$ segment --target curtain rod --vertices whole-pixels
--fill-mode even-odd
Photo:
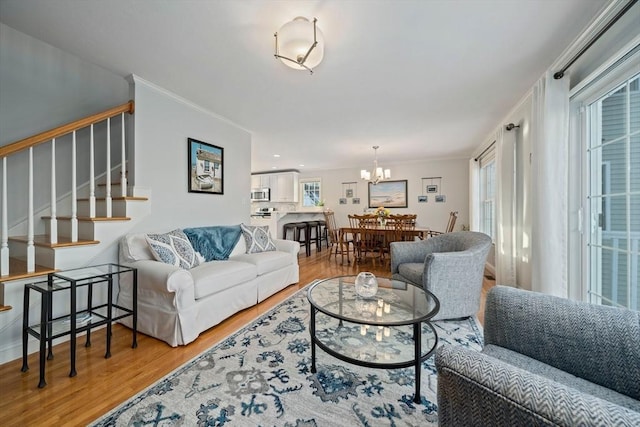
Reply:
[[[562,79],[564,75],[568,68],[572,65],[605,33],[637,2],[637,0],[630,0],[623,9],[622,9],[602,28],[598,32],[567,64],[559,71],[554,74],[554,79]]]
[[[489,150],[495,145],[496,141],[495,139],[491,144],[487,147],[473,160],[477,162],[488,150]]]

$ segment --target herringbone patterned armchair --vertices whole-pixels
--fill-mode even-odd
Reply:
[[[485,345],[482,352],[472,351],[460,346],[444,345],[437,349],[435,362],[438,373],[438,414],[440,426],[640,426],[640,312],[573,301],[548,295],[501,286],[497,286],[488,293],[485,311]]]

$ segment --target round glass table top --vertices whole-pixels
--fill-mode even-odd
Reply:
[[[355,284],[356,276],[341,276],[318,281],[308,289],[308,300],[318,310],[332,317],[351,322],[373,325],[406,325],[428,320],[434,316],[439,310],[439,300],[430,292],[426,291],[422,288],[406,282],[392,279],[378,278],[378,290],[374,296],[367,298],[361,297],[356,293]]]

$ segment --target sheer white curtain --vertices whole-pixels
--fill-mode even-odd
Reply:
[[[558,80],[553,79],[552,71],[548,71],[536,84],[533,89],[532,127],[531,131],[532,143],[532,162],[531,166],[532,182],[532,240],[531,245],[532,279],[532,290],[568,298],[567,272],[568,268],[567,254],[568,240],[568,201],[569,105],[569,74]]]
[[[469,213],[470,231],[480,231],[480,214],[479,210],[480,196],[480,190],[479,192],[480,184],[479,180],[480,170],[480,163],[474,159],[469,159]]]
[[[515,202],[516,198],[515,190],[516,186],[515,139],[515,132],[506,131],[504,126],[501,126],[496,135],[495,157],[496,165],[496,221],[497,225],[495,247],[495,255],[496,283],[502,285],[517,286],[516,279],[516,206]]]

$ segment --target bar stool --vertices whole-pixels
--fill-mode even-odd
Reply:
[[[317,220],[320,234],[320,248],[322,248],[322,241],[324,240],[327,248],[329,247],[328,236],[328,230],[326,226],[326,221],[324,220]]]
[[[321,250],[321,231],[319,221],[306,221],[308,226],[309,234],[309,243],[314,240],[316,247],[316,249],[319,253]]]
[[[309,230],[308,226],[306,222],[299,222],[295,223],[288,223],[283,226],[283,239],[287,240],[291,240],[298,241],[302,245],[304,245],[306,255],[310,256],[311,248],[310,250]],[[288,238],[289,231],[293,231],[293,239]]]

